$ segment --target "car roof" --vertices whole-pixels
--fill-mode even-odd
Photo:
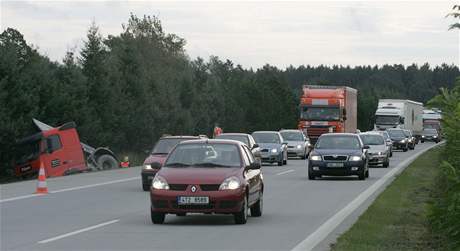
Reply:
[[[250,136],[250,134],[242,133],[222,133],[217,136],[217,137],[222,135],[226,136],[224,135],[235,136]]]
[[[210,144],[214,143],[221,144],[230,144],[241,145],[239,146],[245,145],[245,144],[239,141],[234,140],[222,139],[198,139],[194,140],[189,140],[179,143],[180,145],[187,144]]]
[[[201,137],[197,136],[193,136],[181,135],[178,135],[174,136],[164,136],[159,139],[198,139]]]
[[[320,137],[326,136],[324,137],[339,136],[349,136],[358,137],[358,135],[353,133],[324,133],[326,134],[322,134]]]
[[[254,131],[253,134],[256,133],[277,133],[277,134],[280,132],[276,131]]]
[[[302,133],[302,131],[298,129],[283,129],[278,132],[298,132]]]
[[[382,136],[381,133],[372,131],[367,131],[369,132],[365,132],[358,134],[361,135],[375,135]]]

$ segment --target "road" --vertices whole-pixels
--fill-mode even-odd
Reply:
[[[291,250],[297,247],[304,250],[314,249],[323,249],[328,246],[316,245],[324,238],[336,235],[337,226],[350,215],[346,213],[365,207],[366,203],[358,204],[359,200],[369,203],[376,194],[372,190],[390,176],[394,176],[399,164],[432,147],[434,143],[418,144],[414,151],[396,152],[391,160],[389,168],[371,168],[369,180],[360,181],[353,177],[327,178],[313,181],[307,180],[306,161],[290,159],[287,166],[262,166],[265,183],[264,204],[264,215],[259,218],[249,218],[247,225],[235,225],[232,216],[224,215],[193,215],[182,217],[167,215],[165,225],[153,225],[150,220],[148,193],[142,191],[140,183],[140,167],[82,174],[58,178],[48,179],[50,194],[38,196],[32,194],[35,189],[36,181],[28,181],[2,185],[0,203],[0,250],[163,250],[167,249],[178,250]]]

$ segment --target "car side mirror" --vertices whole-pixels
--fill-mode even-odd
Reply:
[[[364,144],[363,149],[370,149],[370,146],[369,145],[365,145]]]
[[[288,145],[288,143],[287,142],[283,142],[282,145]]]
[[[155,169],[160,169],[162,165],[161,163],[157,162],[153,162],[151,165],[152,168]]]
[[[253,145],[252,149],[258,148],[259,146],[257,143]]]
[[[252,170],[259,170],[261,168],[261,164],[258,162],[254,162],[250,164],[247,168],[247,169]]]

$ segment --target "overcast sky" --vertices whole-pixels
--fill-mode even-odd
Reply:
[[[94,20],[105,37],[109,34],[118,35],[122,30],[122,23],[126,23],[131,12],[138,16],[155,15],[160,18],[166,32],[177,34],[187,40],[186,50],[192,59],[199,56],[206,59],[212,54],[224,59],[229,59],[246,67],[259,67],[267,63],[281,67],[302,65],[336,64],[349,65],[400,63],[407,65],[413,63],[422,64],[428,61],[431,65],[445,63],[459,65],[459,31],[448,31],[448,25],[454,22],[454,18],[445,18],[456,1],[411,2],[383,1],[308,1],[286,2],[227,2],[119,1],[1,1],[1,31],[11,26],[23,33],[28,43],[38,47],[39,51],[49,56],[53,60],[61,61],[67,50],[74,48],[78,51],[81,47],[90,23]]]

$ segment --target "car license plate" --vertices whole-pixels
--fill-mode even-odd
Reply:
[[[181,205],[199,204],[209,204],[209,197],[193,197],[179,196],[177,199],[178,204]]]
[[[327,163],[327,167],[342,167],[345,165],[342,163]]]

